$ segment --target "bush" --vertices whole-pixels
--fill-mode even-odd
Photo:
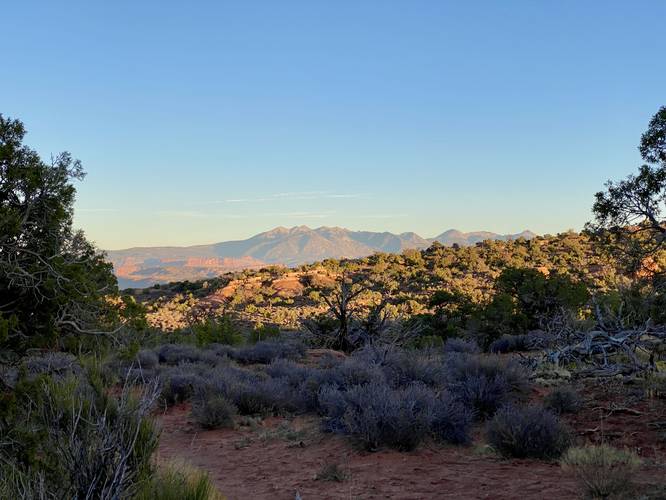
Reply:
[[[149,478],[151,471],[150,457],[157,444],[157,435],[149,415],[157,395],[157,386],[147,385],[140,392],[126,385],[117,398],[110,395],[105,387],[99,385],[97,377],[87,370],[76,377],[56,378],[45,375],[32,382],[28,379],[21,380],[13,394],[15,405],[9,414],[3,404],[0,431],[4,442],[0,449],[0,497],[5,498],[120,498],[131,497],[137,485]]]
[[[471,442],[470,429],[474,419],[474,413],[466,406],[448,395],[444,395],[435,400],[431,413],[431,418],[430,427],[433,437],[438,441],[453,444],[468,444]]]
[[[558,414],[571,413],[576,413],[582,408],[582,402],[580,397],[577,392],[570,388],[566,387],[557,388],[550,392],[544,399],[544,406],[549,409]]]
[[[365,359],[358,357],[351,357],[346,359],[332,368],[321,373],[321,384],[335,385],[341,388],[349,388],[355,386],[365,385],[373,383],[378,384],[384,383],[385,379],[384,373],[378,365],[368,363]]]
[[[476,342],[470,340],[466,340],[459,338],[451,337],[444,343],[442,351],[446,354],[454,353],[475,354],[480,353],[480,348]]]
[[[298,364],[290,360],[284,359],[277,359],[270,363],[266,368],[266,373],[273,378],[284,378],[293,386],[297,386],[304,382],[309,377],[313,370],[307,367]]]
[[[192,415],[196,422],[204,429],[231,428],[234,426],[234,417],[237,412],[237,408],[224,397],[220,395],[215,395],[203,394],[193,400]]]
[[[249,341],[254,344],[254,343],[271,339],[277,339],[280,335],[280,330],[278,326],[272,325],[263,325],[255,328],[250,332]]]
[[[229,398],[236,406],[240,414],[245,415],[267,415],[273,413],[276,408],[276,400],[278,396],[272,390],[276,387],[269,387],[263,381],[258,383],[251,383],[239,381],[233,381],[227,385],[227,393]]]
[[[75,356],[67,353],[59,352],[46,353],[42,356],[34,356],[26,358],[21,365],[22,368],[29,377],[40,375],[49,375],[55,378],[62,379],[71,375],[78,376],[81,374],[82,370]]]
[[[143,370],[147,370],[154,369],[159,363],[159,359],[157,355],[154,351],[148,350],[142,350],[137,353],[136,360],[136,364]]]
[[[199,361],[201,358],[201,352],[196,347],[185,344],[165,344],[158,349],[158,359],[160,363],[171,365],[176,365],[187,362],[191,363]]]
[[[203,378],[199,375],[190,371],[182,369],[172,369],[162,377],[162,386],[161,399],[169,406],[189,400],[197,389],[204,386],[205,382]]]
[[[587,494],[596,498],[607,498],[614,494],[619,495],[628,491],[631,487],[631,479],[640,463],[639,458],[631,452],[621,450],[604,445],[579,448],[572,448],[563,457],[561,462],[564,468],[571,470],[583,483]]]
[[[323,387],[319,394],[319,406],[324,417],[325,429],[331,432],[346,434],[355,437],[367,450],[374,450],[382,446],[405,450],[413,449],[430,436],[438,440],[455,444],[469,443],[469,430],[472,419],[471,412],[461,404],[447,397],[436,397],[433,391],[422,384],[414,384],[403,388],[393,389],[385,384],[374,382],[361,386],[355,386],[346,391],[330,386]]]
[[[489,442],[498,452],[507,457],[522,458],[535,458],[548,459],[557,458],[569,447],[571,440],[569,431],[559,420],[555,414],[548,410],[537,406],[520,407],[506,406],[498,411],[487,426],[487,438]]]
[[[444,372],[443,368],[439,362],[417,351],[395,351],[388,354],[385,359],[383,364],[382,369],[388,382],[395,387],[403,387],[411,384],[415,382],[420,382],[430,386],[437,386],[442,384],[444,380],[443,374]]]
[[[488,352],[495,353],[524,352],[529,351],[531,347],[529,336],[524,334],[518,335],[512,335],[506,334],[501,337],[490,344]]]
[[[515,400],[527,392],[529,385],[525,370],[515,361],[505,362],[496,357],[460,356],[448,357],[446,368],[446,377],[448,388],[453,395],[473,410],[478,418],[489,418],[502,406]]]
[[[141,490],[136,496],[136,500],[220,500],[224,498],[213,485],[206,473],[181,465],[161,465],[154,476]]]
[[[282,341],[271,340],[267,341],[261,341],[252,346],[240,348],[231,353],[232,358],[241,363],[248,364],[267,364],[274,360],[279,358],[292,359],[300,359],[305,353],[305,346],[300,343],[292,341]]]
[[[375,450],[382,446],[404,450],[412,450],[429,435],[430,411],[432,404],[432,393],[421,386],[413,386],[404,389],[394,390],[385,385],[375,384],[354,387],[345,393],[346,408],[342,418],[342,424],[347,433],[358,439],[367,450]]]
[[[212,343],[231,345],[237,345],[243,343],[243,336],[241,331],[230,316],[225,315],[221,317],[207,320],[206,321],[192,326],[192,330],[197,340],[198,346],[206,346]]]

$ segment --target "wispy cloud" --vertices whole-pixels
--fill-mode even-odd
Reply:
[[[121,210],[118,208],[76,208],[76,212],[96,213],[113,212],[118,212]]]
[[[238,214],[216,213],[203,212],[199,211],[175,210],[161,210],[153,212],[156,215],[169,217],[188,218],[216,218],[239,219],[250,217],[250,214]]]
[[[276,217],[299,218],[312,218],[316,219],[327,218],[335,215],[335,212],[272,212],[268,213],[258,214],[263,217]]]
[[[381,219],[402,218],[410,216],[407,214],[358,214],[358,215],[351,216],[357,218],[377,219]]]
[[[194,205],[211,205],[222,204],[245,203],[265,203],[285,201],[312,200],[335,199],[344,199],[361,198],[367,195],[359,193],[338,193],[330,191],[305,191],[303,192],[290,192],[276,193],[260,197],[244,198],[233,198],[196,203]]]

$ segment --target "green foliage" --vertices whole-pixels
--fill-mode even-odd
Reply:
[[[240,329],[229,315],[225,315],[216,318],[212,318],[198,324],[192,325],[192,330],[196,337],[198,346],[204,346],[215,343],[230,345],[237,345],[243,343],[243,336]]]
[[[237,412],[235,406],[224,397],[220,395],[212,394],[205,394],[195,399],[192,408],[192,414],[196,422],[204,429],[213,429],[225,427],[231,429],[234,425],[234,417]]]
[[[250,333],[249,342],[253,344],[260,341],[279,338],[280,334],[280,330],[278,326],[274,325],[259,325],[254,328]]]
[[[593,208],[595,220],[587,225],[588,230],[612,252],[616,254],[625,267],[632,272],[645,271],[645,259],[661,251],[666,235],[666,229],[662,215],[666,198],[666,107],[661,107],[650,122],[648,129],[642,136],[639,150],[644,160],[648,163],[639,167],[638,173],[618,182],[607,181],[606,190],[596,193]]]
[[[623,494],[632,489],[632,479],[641,460],[633,453],[611,447],[607,445],[599,445],[580,448],[572,448],[564,456],[561,461],[563,467],[573,472],[576,477],[583,483],[586,493],[593,498],[608,498],[614,495],[621,499]]]
[[[84,236],[72,229],[72,215],[75,191],[72,181],[82,179],[84,175],[81,164],[66,153],[59,154],[48,163],[44,162],[37,153],[22,143],[25,133],[23,123],[0,116],[0,306],[4,318],[0,327],[0,348],[16,352],[32,347],[54,346],[62,338],[68,335],[79,335],[85,331],[98,330],[109,309],[104,299],[105,295],[116,291],[116,280],[112,273],[112,267]]]
[[[98,363],[88,360],[86,370],[62,357],[43,362],[37,357],[25,365],[13,390],[2,398],[0,413],[0,460],[6,469],[0,480],[0,492],[12,492],[7,498],[41,497],[48,492],[49,498],[123,497],[132,493],[138,483],[148,480],[152,472],[150,458],[157,445],[157,435],[148,414],[156,393],[147,388],[138,399],[124,389],[119,397],[113,397],[102,381]],[[39,486],[42,490],[29,490],[28,485]]]
[[[214,486],[206,473],[184,465],[166,464],[159,467],[154,477],[144,485],[135,497],[136,500],[223,500],[223,497]]]
[[[477,313],[478,327],[481,332],[487,335],[489,339],[495,339],[506,334],[518,334],[540,328],[552,318],[563,311],[568,311],[578,316],[590,298],[586,285],[581,282],[574,282],[570,277],[557,273],[546,275],[535,269],[510,267],[503,270],[495,284],[496,293],[488,305]]]

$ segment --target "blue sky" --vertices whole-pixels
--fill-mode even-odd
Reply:
[[[99,246],[110,249],[143,245],[184,245],[243,238],[278,225],[336,225],[354,229],[412,231],[429,238],[448,228],[513,232],[528,228],[539,233],[578,229],[588,220],[593,196],[606,179],[624,177],[641,163],[636,145],[651,116],[666,102],[666,1],[395,1],[385,0],[186,2],[152,1],[22,2],[3,4],[3,58],[0,82],[0,113],[22,119],[29,131],[26,142],[46,156],[66,149],[83,162],[89,176],[78,187],[76,221]]]

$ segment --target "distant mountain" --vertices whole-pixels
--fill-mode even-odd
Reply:
[[[257,268],[270,264],[279,264],[290,266],[313,262],[329,258],[358,258],[378,252],[398,253],[406,249],[426,248],[435,240],[445,245],[471,245],[486,239],[532,238],[535,234],[528,231],[514,235],[503,235],[487,232],[464,233],[451,229],[432,239],[425,239],[412,232],[397,234],[385,232],[353,231],[337,227],[321,227],[314,229],[304,226],[290,228],[280,227],[256,235],[248,239],[185,247],[141,247],[107,252],[109,261],[113,264],[121,288],[150,286],[155,283],[209,278],[231,271],[249,268]]]
[[[528,230],[513,234],[499,234],[485,231],[471,232],[466,233],[453,229],[444,232],[432,239],[432,241],[437,241],[446,246],[451,246],[455,244],[462,246],[469,246],[485,240],[499,240],[506,241],[511,239],[514,240],[519,238],[530,239],[538,235]]]

